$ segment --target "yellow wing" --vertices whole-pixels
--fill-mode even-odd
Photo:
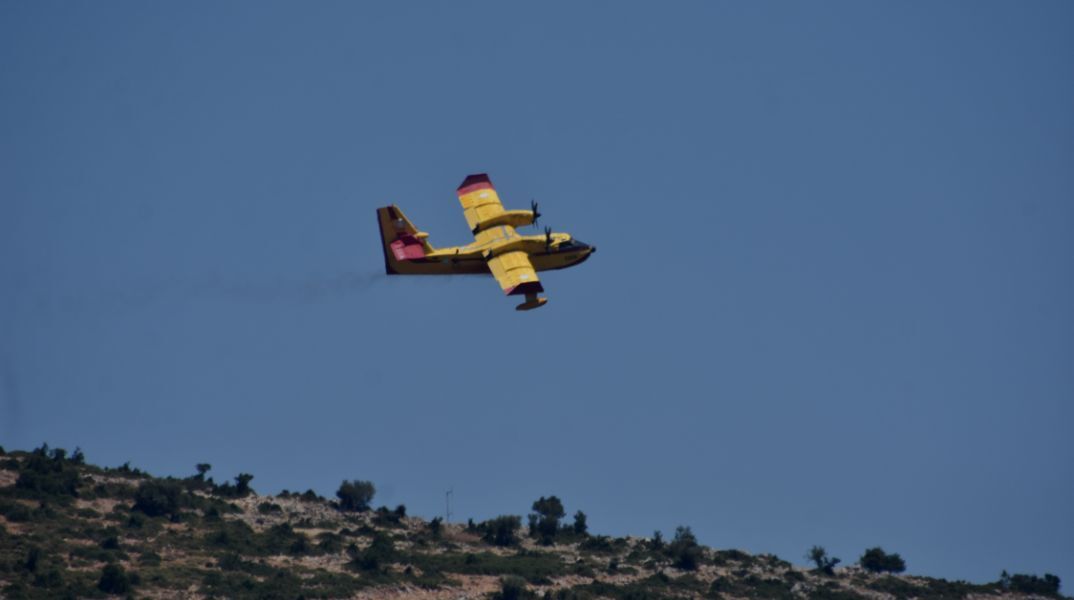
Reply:
[[[475,230],[478,224],[504,212],[502,203],[487,174],[482,173],[467,176],[457,189],[457,193],[466,219],[471,231]]]
[[[543,288],[531,263],[528,254],[522,251],[511,251],[500,255],[496,255],[487,261],[489,267],[493,275],[503,290],[507,295],[534,294],[543,292]]]

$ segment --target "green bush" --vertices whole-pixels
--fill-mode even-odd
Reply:
[[[904,572],[906,567],[904,561],[898,553],[889,554],[879,547],[875,547],[866,550],[859,560],[859,564],[865,569],[874,573],[880,573],[884,572],[899,573]]]
[[[253,492],[253,490],[249,485],[250,481],[255,477],[253,475],[246,473],[241,473],[235,477],[236,483],[236,495],[243,498]]]
[[[516,532],[521,526],[521,519],[519,516],[507,515],[502,515],[479,524],[478,529],[482,531],[482,536],[485,541],[497,546],[509,546],[517,544],[518,540],[516,536]]]
[[[502,555],[486,552],[475,554],[446,553],[424,554],[413,554],[408,558],[415,566],[425,572],[507,576],[512,575],[520,577],[533,584],[540,585],[548,583],[552,577],[563,575],[567,570],[561,558],[555,554],[540,552],[525,552],[521,551],[513,555]]]
[[[610,537],[602,535],[588,537],[579,543],[578,548],[583,551],[606,554],[610,553],[614,553],[616,549]]]
[[[587,515],[579,509],[574,516],[573,529],[576,534],[582,535],[586,534],[588,530],[587,521]]]
[[[335,554],[341,551],[343,539],[341,535],[331,532],[322,532],[317,535],[317,548],[321,553],[328,554]]]
[[[283,510],[279,505],[271,502],[266,501],[258,504],[257,509],[260,514],[282,514]]]
[[[341,510],[362,512],[368,510],[370,503],[375,495],[375,487],[372,482],[360,480],[344,480],[335,494],[339,499],[339,505]]]
[[[498,593],[494,593],[491,597],[495,600],[520,600],[535,597],[533,593],[528,591],[525,580],[516,576],[508,576],[501,579],[501,589]]]
[[[792,593],[793,584],[784,580],[771,578],[762,578],[755,574],[751,574],[742,579],[735,579],[724,576],[717,577],[709,587],[710,596],[716,597],[733,596],[746,598],[780,600],[792,600],[797,597]]]
[[[364,571],[376,571],[380,569],[393,561],[395,557],[395,553],[394,544],[388,536],[378,531],[374,535],[373,539],[368,547],[358,553],[351,562],[351,566]]]
[[[676,530],[673,540],[668,546],[667,553],[672,561],[672,566],[684,570],[696,570],[703,556],[703,550],[697,542],[696,538],[689,527],[679,526]]]
[[[823,573],[827,575],[834,575],[834,568],[841,560],[838,558],[828,556],[826,550],[820,546],[813,546],[805,557],[815,563],[815,572]]]
[[[28,573],[36,573],[39,565],[41,561],[42,553],[41,549],[35,546],[31,546],[27,551],[26,556],[19,566]]]
[[[656,551],[662,551],[664,547],[664,540],[661,531],[655,530],[652,537],[649,541],[649,546],[651,550]]]
[[[131,586],[130,579],[127,575],[122,566],[115,564],[108,564],[103,568],[101,576],[98,582],[98,589],[109,594],[125,594],[130,591]]]
[[[434,517],[428,524],[429,531],[433,538],[439,538],[441,534],[442,526],[442,521],[443,521],[441,517]]]
[[[212,493],[218,496],[236,498],[244,497],[254,492],[249,483],[255,477],[247,473],[240,473],[235,479],[234,485],[228,482],[214,486]]]
[[[20,502],[4,499],[0,499],[0,515],[3,515],[9,522],[24,522],[32,520],[33,516],[33,509]]]
[[[52,496],[77,496],[80,478],[77,467],[66,457],[66,451],[61,448],[49,450],[48,445],[44,444],[39,448],[34,450],[20,463],[20,473],[15,485],[16,489],[28,491],[33,497]]]
[[[177,482],[151,479],[142,482],[135,493],[133,509],[152,517],[177,514],[180,508],[183,490]]]
[[[1047,573],[1042,577],[1030,574],[1018,574],[1008,575],[1005,570],[1001,576],[1000,584],[1003,588],[1011,591],[1029,594],[1058,595],[1061,585],[1061,581],[1059,577],[1053,574]]]

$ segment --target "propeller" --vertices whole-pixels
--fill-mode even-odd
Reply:
[[[546,226],[544,229],[545,237],[545,246],[546,252],[549,250],[552,242],[552,232],[551,228]]]
[[[534,227],[538,226],[538,220],[541,215],[538,210],[538,203],[533,199],[531,199],[531,212],[533,213],[533,217],[532,224]]]

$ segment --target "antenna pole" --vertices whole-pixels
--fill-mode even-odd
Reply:
[[[452,516],[451,504],[451,500],[453,493],[453,487],[445,492],[446,509],[445,518],[445,522],[449,524]]]

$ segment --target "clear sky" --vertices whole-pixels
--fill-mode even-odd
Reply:
[[[195,2],[5,2],[0,5],[0,438],[7,448],[81,446],[91,461],[183,477],[209,461],[218,480],[248,471],[258,492],[313,488],[330,497],[344,477],[373,480],[381,503],[405,503],[416,515],[437,516],[453,486],[457,519],[526,513],[536,497],[556,493],[598,533],[643,535],[689,524],[706,545],[774,553],[797,563],[817,543],[848,564],[874,544],[902,554],[913,573],[988,582],[1002,571],[1055,573],[1074,586],[1074,8],[1071,2],[438,2]],[[545,223],[600,248],[588,263],[542,276],[551,301],[541,310],[518,314],[491,278],[386,278],[373,209],[394,202],[440,246],[471,239],[453,189],[472,172],[489,172],[509,209],[540,201]]]

